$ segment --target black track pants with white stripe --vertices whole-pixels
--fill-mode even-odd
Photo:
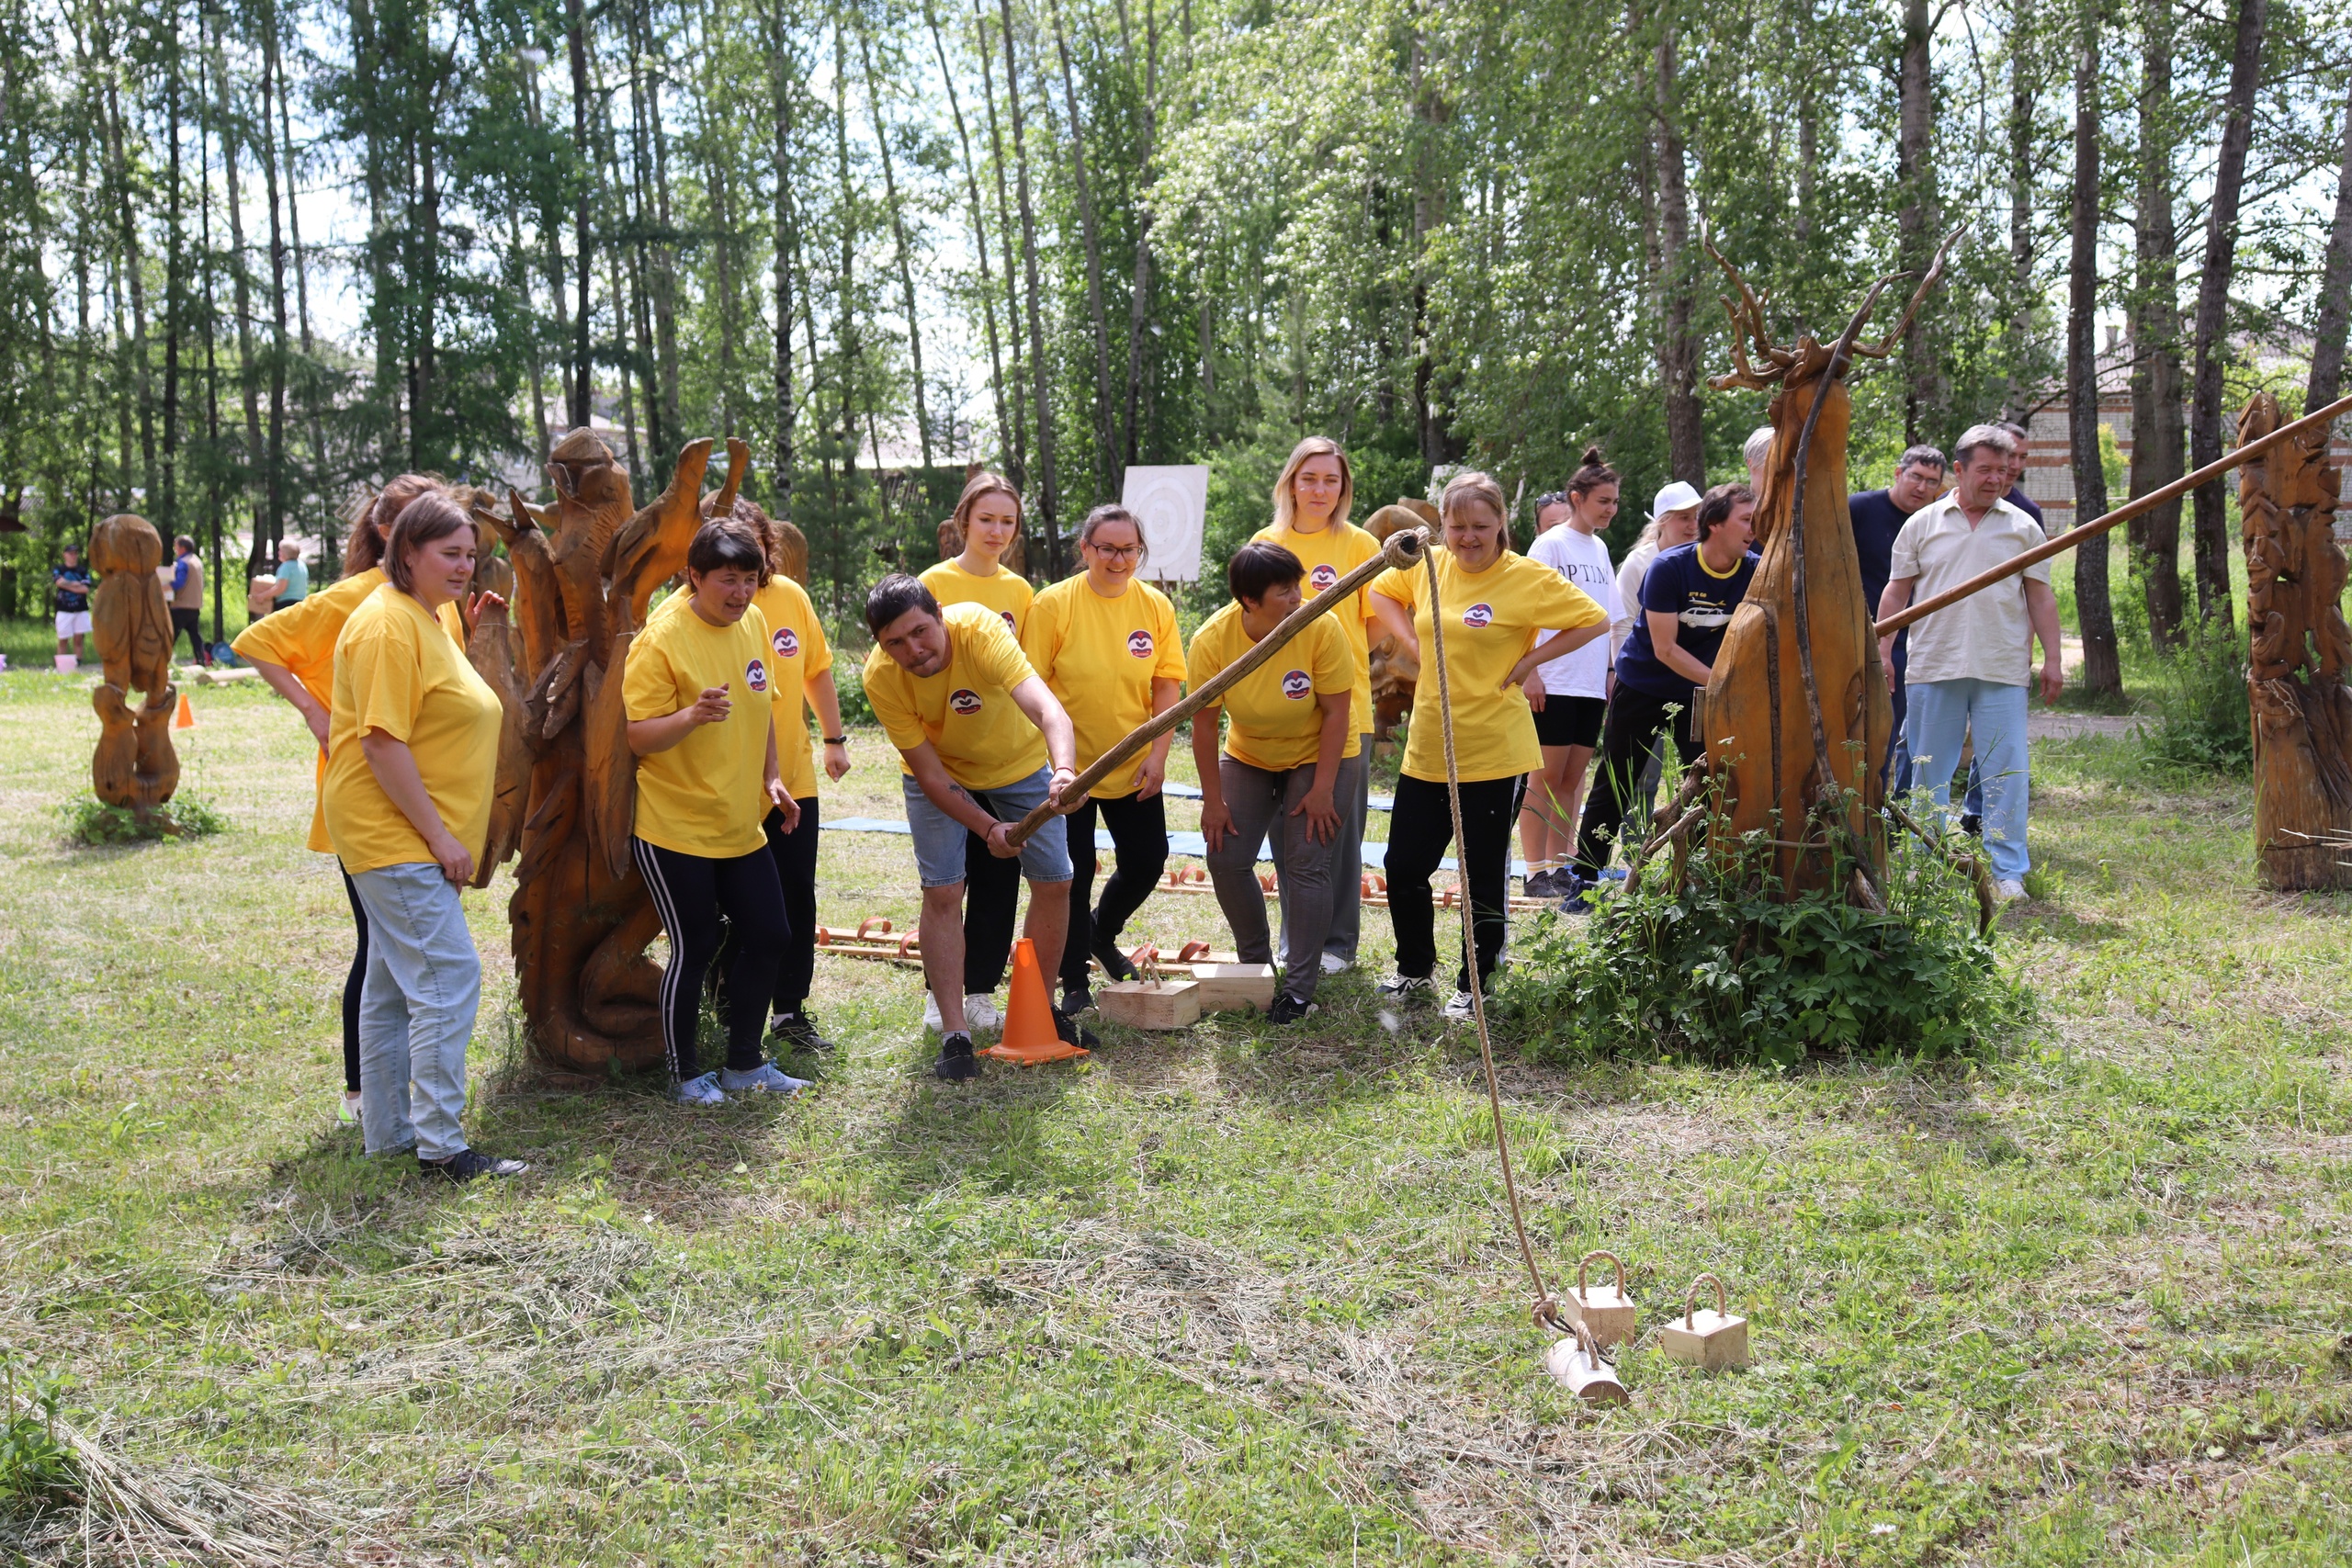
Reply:
[[[633,838],[632,849],[672,946],[671,961],[663,975],[659,1001],[669,1067],[679,1081],[700,1075],[696,1032],[704,981],[721,948],[721,914],[736,934],[725,979],[728,1039],[726,1065],[735,1071],[752,1071],[764,1060],[761,1043],[766,1008],[789,927],[775,863],[766,844],[745,855],[723,859],[695,856]]]

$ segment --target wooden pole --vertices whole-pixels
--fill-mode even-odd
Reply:
[[[2214,462],[2061,535],[1945,592],[1911,605],[1875,625],[1874,634],[1883,639],[1934,611],[1939,610],[2054,556],[2216,479],[2236,466],[2288,438],[2316,426],[2324,426],[2352,409],[2350,395],[2229,453]]]
[[[1382,542],[1381,554],[1358,565],[1328,589],[1303,603],[1248,652],[1175,705],[1136,728],[1078,774],[1063,793],[1063,798],[1079,799],[1105,776],[1204,707],[1215,704],[1229,689],[1261,666],[1317,617],[1346,601],[1373,578],[1390,569],[1404,570],[1420,562],[1430,539],[1424,528],[1394,533]],[[1017,847],[1058,813],[1050,798],[1018,823],[1008,836],[1008,845]]]

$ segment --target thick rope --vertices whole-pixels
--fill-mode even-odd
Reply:
[[[1472,1009],[1479,1043],[1496,1145],[1516,1239],[1535,1298],[1531,1314],[1538,1326],[1566,1332],[1566,1325],[1542,1277],[1527,1235],[1507,1136],[1484,1001],[1484,985],[1477,967],[1473,902],[1468,892],[1468,853],[1460,801],[1458,769],[1443,632],[1444,613],[1435,548],[1423,553],[1430,591],[1430,620],[1449,804],[1457,863],[1461,866],[1464,895],[1460,900],[1464,970],[1471,980]]]

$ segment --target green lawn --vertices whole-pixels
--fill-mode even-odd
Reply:
[[[1509,1113],[1547,1268],[1604,1245],[1632,1264],[1645,1333],[1622,1361],[1631,1407],[1586,1412],[1546,1382],[1500,1200],[1474,1047],[1419,1014],[1385,1028],[1369,987],[1388,955],[1385,918],[1312,1026],[1263,1035],[1228,1017],[1181,1036],[1114,1035],[1091,1061],[945,1089],[926,1077],[914,975],[820,959],[818,1007],[848,1049],[802,1102],[682,1113],[648,1080],[585,1090],[537,1078],[515,1048],[501,884],[468,899],[492,979],[474,1060],[476,1141],[536,1164],[515,1183],[450,1192],[366,1161],[332,1119],[347,913],[330,864],[300,848],[311,799],[305,733],[266,692],[198,691],[187,777],[232,829],[190,844],[85,851],[61,841],[54,806],[85,783],[96,724],[81,681],[9,674],[0,685],[0,1333],[28,1367],[72,1374],[71,1419],[152,1488],[333,1561],[532,1562],[1119,1562],[2331,1563],[2352,1557],[2351,900],[2265,895],[2250,882],[2246,787],[2151,781],[2124,743],[2093,738],[2036,750],[2037,840],[2058,892],[2004,917],[2004,952],[2043,999],[2039,1037],[1955,1069],[1825,1064],[1791,1075],[1657,1066],[1506,1069]],[[1651,1333],[1701,1269],[1722,1273],[1754,1325],[1754,1370],[1702,1376],[1665,1361]],[[829,920],[915,910],[906,840],[834,835],[820,874]],[[896,773],[872,734],[828,813],[898,816]],[[33,1559],[77,1561],[83,1521],[72,1509],[0,1533]],[[1222,936],[1212,900],[1166,895],[1145,910],[1148,935]]]

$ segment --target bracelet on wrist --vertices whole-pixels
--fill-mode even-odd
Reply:
[[[847,739],[846,736],[822,737],[822,743],[826,745],[837,745],[845,746]]]

